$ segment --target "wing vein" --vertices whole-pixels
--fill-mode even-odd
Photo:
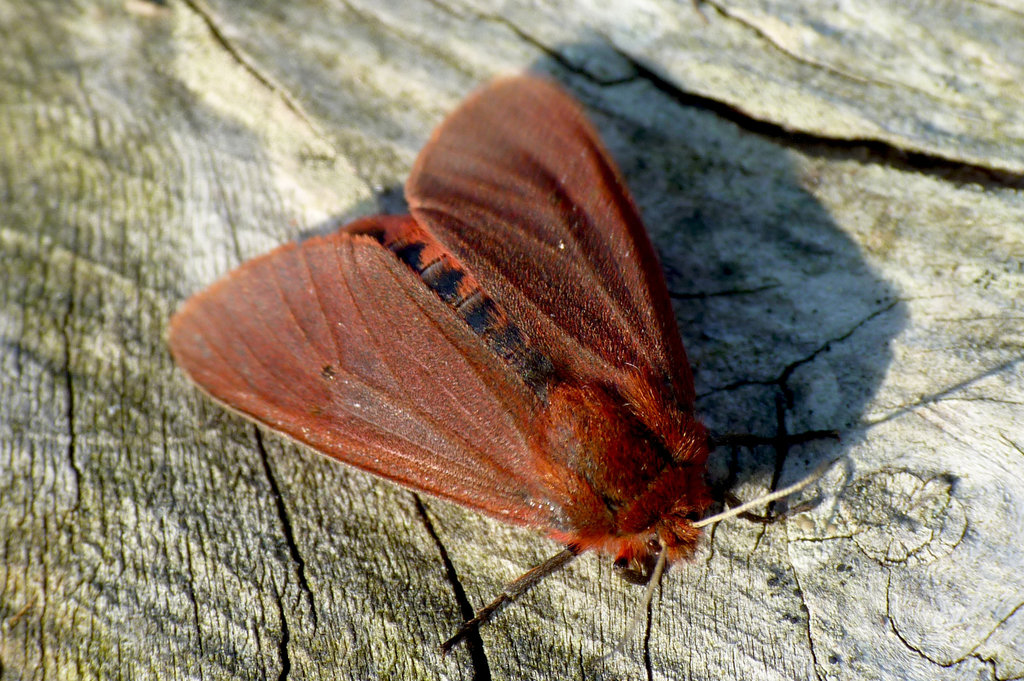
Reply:
[[[334,361],[340,363],[342,358],[341,349],[336,336],[334,327],[327,318],[326,311],[320,289],[306,253],[306,249],[300,246],[298,250],[301,255],[299,259],[306,272],[309,277],[311,284],[312,293],[316,303],[316,307],[322,317],[327,334],[330,339],[334,348]],[[336,249],[331,248],[332,252]]]
[[[444,439],[459,445],[462,450],[475,453],[477,451],[461,432],[446,427],[435,417],[416,405],[415,401],[410,399],[406,381],[402,381],[396,374],[391,363],[385,360],[381,362],[381,366],[392,378],[392,390],[400,391],[403,398],[402,403],[419,421],[427,425]],[[345,273],[342,278],[348,290],[353,309],[360,319],[362,328],[373,328],[367,321],[367,317],[357,296],[352,293],[354,287],[348,277],[361,270],[354,268],[340,267],[341,263],[336,251],[334,251],[341,272]],[[443,384],[436,384],[448,398],[446,404],[454,404],[473,420],[470,412],[466,411],[460,400]],[[375,348],[374,356],[386,358],[376,334],[371,333],[367,335],[366,341]],[[431,373],[414,352],[408,359],[416,363],[424,373]],[[453,456],[443,456],[446,462],[457,465],[470,473],[472,468],[460,464]],[[477,463],[488,464],[490,468],[494,469],[494,462],[477,456],[472,456]],[[388,274],[401,290],[401,284],[393,271],[388,268]],[[423,318],[436,330],[441,330],[427,314]],[[399,435],[390,428],[384,428],[379,422],[376,426],[392,435]],[[368,289],[367,282],[363,280],[363,290]],[[445,470],[437,466],[437,470]]]

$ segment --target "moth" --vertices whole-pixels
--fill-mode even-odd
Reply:
[[[169,344],[176,362],[201,389],[227,408],[328,456],[415,491],[441,498],[512,524],[537,529],[566,548],[518,579],[444,645],[449,648],[503,605],[584,551],[606,553],[629,580],[643,582],[695,551],[711,497],[704,473],[710,437],[695,413],[694,383],[658,260],[620,172],[576,102],[556,86],[540,78],[524,76],[498,80],[472,95],[437,128],[414,164],[405,188],[410,214],[363,217],[331,234],[285,245],[245,263],[186,302],[170,321]]]

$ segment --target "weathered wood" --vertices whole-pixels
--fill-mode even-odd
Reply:
[[[291,3],[115,0],[84,4],[0,1],[0,464],[0,678],[516,678],[971,679],[1024,677],[1024,311],[1024,175],[1024,13],[1005,2],[819,3],[748,1],[678,3],[389,2]],[[505,582],[557,550],[553,543],[351,471],[279,441],[208,404],[173,368],[162,339],[167,318],[180,301],[247,257],[329,222],[396,206],[407,169],[434,125],[480,82],[527,67],[550,74],[585,103],[635,191],[666,267],[707,422],[720,431],[774,432],[778,395],[787,429],[839,428],[844,438],[791,451],[781,472],[786,483],[826,458],[843,457],[807,498],[820,503],[768,528],[737,521],[716,528],[694,562],[670,570],[654,603],[648,634],[608,661],[641,592],[613,578],[606,558],[586,556],[543,584],[482,631],[483,648],[442,659],[436,650],[462,617],[441,556],[444,550],[474,606],[487,602]],[[744,498],[763,491],[773,475],[773,451],[716,452],[711,471]]]

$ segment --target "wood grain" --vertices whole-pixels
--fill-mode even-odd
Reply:
[[[0,449],[0,679],[517,678],[971,679],[1024,677],[1024,470],[1022,110],[1024,12],[1008,2],[864,2],[853,6],[758,0],[691,4],[656,0],[634,3],[230,2],[111,0],[85,4],[0,1]],[[624,172],[662,258],[697,384],[699,413],[718,431],[775,432],[778,410],[787,429],[840,428],[843,440],[792,451],[780,471],[783,485],[826,458],[843,456],[828,477],[802,497],[818,504],[768,528],[735,521],[712,532],[696,560],[666,575],[646,634],[606,662],[641,595],[594,556],[577,561],[483,631],[481,648],[442,659],[435,648],[461,621],[457,592],[479,607],[510,579],[558,549],[547,541],[429,498],[419,503],[410,494],[287,445],[207,403],[172,366],[164,341],[166,319],[182,300],[243,260],[326,224],[389,207],[433,126],[479,83],[526,68],[548,73],[582,101]],[[768,487],[776,467],[773,451],[716,452],[711,472],[746,499]]]

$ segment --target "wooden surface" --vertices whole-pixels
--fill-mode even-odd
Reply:
[[[554,679],[1007,679],[1024,677],[1024,265],[1024,8],[1008,0],[828,3],[751,0],[686,2],[580,3],[389,1],[265,2],[113,0],[79,3],[0,1],[0,455],[0,679]],[[513,577],[558,549],[550,541],[401,490],[294,448],[207,403],[172,366],[162,338],[167,317],[182,300],[242,260],[315,228],[379,210],[402,210],[400,184],[433,126],[477,85],[497,75],[527,69],[547,73],[583,101],[632,185],[664,264],[697,381],[702,415],[718,431],[774,432],[778,403],[788,429],[840,428],[843,439],[793,450],[783,464],[783,484],[825,459],[840,458],[824,480],[798,498],[818,503],[768,528],[737,520],[715,529],[693,562],[670,570],[656,596],[647,630],[607,661],[639,603],[640,590],[613,578],[607,558],[589,556],[547,581],[482,632],[482,647],[441,659],[436,647],[459,623],[458,589],[477,607]],[[745,499],[765,490],[775,465],[774,451],[716,451],[710,472]]]

